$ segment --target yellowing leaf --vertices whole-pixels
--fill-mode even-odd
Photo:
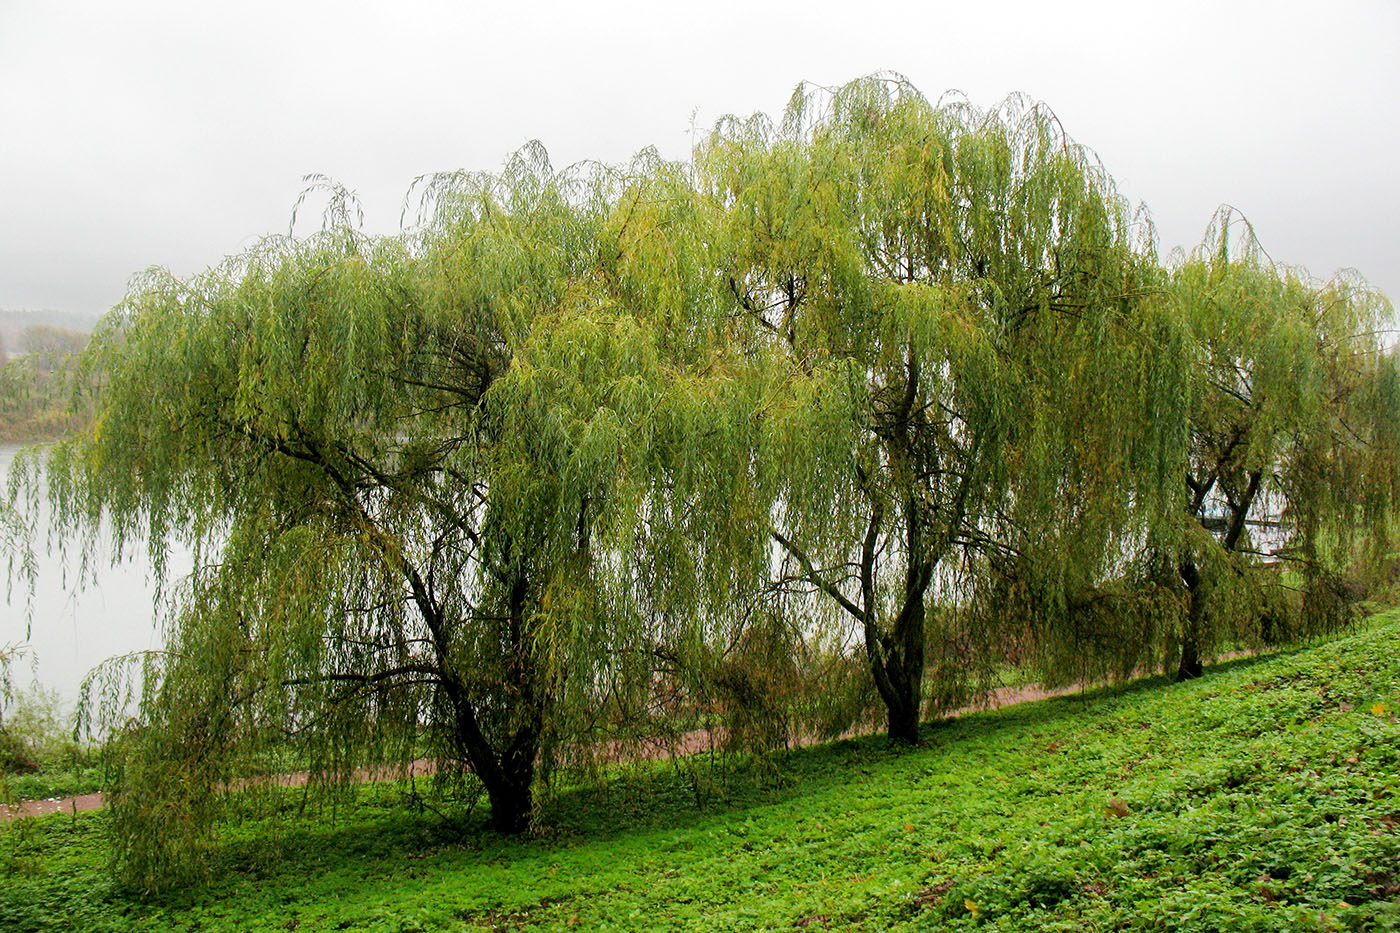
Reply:
[[[1371,713],[1377,716],[1382,716],[1387,715],[1388,711],[1387,705],[1382,701],[1378,701],[1369,708]]]
[[[967,911],[975,917],[980,915],[980,908],[972,899],[965,899],[964,906]]]

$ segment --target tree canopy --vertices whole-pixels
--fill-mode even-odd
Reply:
[[[122,545],[150,548],[160,569],[174,541],[196,549],[196,572],[178,588],[166,650],[144,657],[138,717],[125,731],[112,832],[129,881],[154,887],[197,852],[230,792],[298,751],[320,792],[347,789],[360,767],[405,768],[427,753],[441,780],[480,783],[498,831],[526,829],[548,777],[639,734],[720,723],[728,740],[770,746],[801,730],[837,733],[875,696],[893,739],[916,741],[921,718],[975,698],[1003,663],[1035,664],[1048,680],[1125,675],[1175,657],[1187,676],[1225,639],[1284,640],[1344,618],[1344,574],[1386,550],[1396,501],[1400,377],[1381,337],[1391,306],[1352,277],[1321,284],[1269,262],[1251,241],[1233,247],[1223,216],[1200,251],[1163,266],[1145,212],[1130,209],[1097,159],[1068,136],[1050,110],[1017,96],[988,111],[956,98],[931,102],[902,80],[875,76],[832,90],[800,86],[781,120],[725,118],[684,165],[644,152],[629,165],[554,168],[538,144],[523,147],[499,173],[459,173],[422,179],[419,223],[396,237],[361,234],[352,194],[323,180],[324,229],[310,238],[274,237],[189,280],[154,271],[142,277],[96,331],[75,383],[91,425],[47,454],[45,473],[61,530],[88,538],[106,520]],[[1303,597],[1270,600],[1264,550],[1300,568]],[[89,709],[121,710],[115,685]]]
[[[1138,249],[1131,213],[1096,160],[1067,138],[1050,112],[1016,97],[989,113],[959,101],[934,105],[898,80],[869,80],[829,92],[800,88],[779,128],[762,119],[721,124],[699,163],[730,224],[728,278],[742,320],[787,372],[787,391],[765,439],[784,466],[771,508],[771,534],[786,556],[780,584],[806,586],[827,602],[833,621],[855,625],[888,716],[890,735],[914,742],[923,712],[925,669],[933,670],[932,706],[953,706],[970,695],[969,676],[987,672],[994,614],[974,610],[996,590],[982,567],[1037,560],[1092,581],[1111,565],[1117,541],[1136,527],[1130,502],[1142,513],[1164,498],[1173,446],[1184,431],[1186,403],[1174,325],[1152,293],[1158,274]],[[962,611],[935,614],[931,628],[929,602]]]
[[[1190,338],[1191,430],[1182,458],[1186,519],[1178,572],[1188,591],[1178,677],[1200,676],[1202,653],[1225,638],[1275,642],[1335,628],[1346,619],[1352,602],[1343,591],[1364,546],[1375,554],[1387,549],[1394,512],[1400,448],[1396,447],[1396,357],[1381,340],[1392,310],[1385,298],[1348,273],[1322,284],[1268,259],[1247,224],[1226,207],[1215,217],[1202,245],[1172,270],[1171,293]]]
[[[224,789],[276,743],[301,742],[320,780],[347,783],[357,767],[389,761],[405,767],[428,743],[442,775],[472,772],[486,789],[497,829],[517,832],[528,822],[536,778],[559,761],[568,743],[593,740],[593,723],[651,688],[650,654],[656,644],[685,642],[688,625],[726,625],[728,616],[702,608],[730,598],[724,562],[758,558],[722,540],[729,510],[744,508],[743,473],[729,464],[753,420],[726,349],[705,327],[707,291],[670,250],[657,250],[657,229],[686,205],[667,196],[678,170],[651,160],[647,175],[586,166],[557,173],[537,146],[520,151],[502,173],[440,177],[428,185],[425,225],[413,235],[373,240],[336,220],[310,240],[273,239],[189,281],[153,273],[102,323],[84,366],[99,409],[91,431],[54,449],[47,466],[60,522],[74,531],[108,518],[119,540],[143,540],[160,557],[171,541],[185,540],[204,555],[179,602],[167,650],[150,660],[137,752],[114,804],[136,878],[156,878],[179,853],[148,845],[160,826],[206,827]],[[706,541],[702,556],[684,564],[680,533]],[[662,567],[644,588],[634,569],[654,563]]]

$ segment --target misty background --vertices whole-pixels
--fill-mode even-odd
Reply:
[[[617,163],[652,144],[667,158],[686,159],[693,139],[724,113],[779,112],[800,80],[832,85],[882,69],[902,73],[930,98],[956,88],[984,108],[1019,90],[1049,104],[1075,139],[1095,150],[1131,200],[1148,203],[1164,248],[1195,245],[1217,205],[1229,202],[1250,218],[1270,255],[1326,278],[1342,265],[1356,268],[1392,296],[1399,294],[1400,190],[1392,175],[1400,140],[1400,5],[1390,0],[1178,2],[802,3],[718,2],[702,5],[619,2],[448,3],[431,0],[357,4],[252,0],[235,4],[0,0],[0,309],[49,309],[95,317],[121,298],[130,275],[155,264],[187,276],[287,225],[305,174],[322,173],[360,193],[370,233],[394,233],[413,177],[454,168],[493,169],[529,138],[543,141],[558,166],[588,158]],[[319,210],[309,210],[302,231],[319,222]]]
[[[11,342],[33,316],[4,313],[44,308],[46,322],[84,329],[122,297],[130,276],[152,265],[188,276],[269,234],[285,232],[306,174],[321,173],[359,193],[370,233],[394,233],[414,177],[453,169],[495,169],[526,140],[540,139],[558,166],[589,158],[618,164],[648,145],[670,159],[686,159],[695,140],[726,113],[779,112],[800,80],[832,86],[882,69],[902,73],[931,100],[954,88],[983,108],[1018,90],[1049,104],[1073,138],[1095,150],[1128,199],[1149,205],[1163,252],[1197,243],[1217,206],[1228,202],[1250,219],[1270,256],[1323,277],[1352,266],[1394,298],[1400,295],[1400,188],[1393,171],[1400,140],[1400,4],[1390,0],[1337,0],[1325,7],[1296,0],[1202,0],[1153,5],[1104,2],[770,3],[728,0],[699,5],[622,2],[451,3],[422,0],[357,4],[255,0],[233,4],[0,0],[0,338]],[[50,573],[33,602],[0,603],[0,643],[28,639],[36,648],[38,678],[71,696],[87,667],[111,653],[156,646],[146,568],[130,565],[95,593],[81,591],[62,570]],[[315,203],[298,226],[307,233],[320,222]]]

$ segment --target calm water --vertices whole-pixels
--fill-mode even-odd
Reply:
[[[76,585],[77,554],[63,554],[60,548],[46,552],[42,545],[37,548],[38,577],[31,597],[23,580],[11,578],[7,600],[0,602],[0,645],[26,644],[28,651],[10,670],[15,687],[28,687],[33,681],[58,691],[70,709],[77,695],[78,687],[90,669],[108,657],[161,646],[149,563],[141,554],[112,567],[110,548],[99,556],[96,577],[80,587]],[[192,564],[188,553],[173,554],[170,564],[173,575],[185,575]],[[19,447],[0,445],[0,478],[6,474]],[[3,573],[11,555],[5,554],[0,564]],[[40,528],[39,541],[47,536],[47,526]]]

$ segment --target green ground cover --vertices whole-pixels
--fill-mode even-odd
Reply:
[[[7,775],[0,779],[0,801],[40,800],[50,798],[75,796],[92,793],[102,789],[103,775],[100,767],[76,765],[71,767],[57,767],[30,773]]]
[[[286,791],[280,813],[231,826],[222,834],[208,881],[150,901],[117,890],[104,871],[103,814],[52,817],[11,825],[0,842],[0,929],[381,930],[648,929],[1217,930],[1400,929],[1400,615],[1392,611],[1353,635],[1298,651],[1222,665],[1203,680],[1174,685],[1159,679],[995,711],[925,728],[923,748],[899,753],[875,738],[795,751],[759,768],[724,773],[693,762],[642,765],[601,788],[558,790],[535,837],[521,840],[490,835],[477,812],[467,833],[410,804],[405,787],[381,784],[341,811],[297,816],[297,792]]]
[[[7,691],[3,720],[0,724],[0,802],[72,796],[101,790],[100,748],[75,741],[72,715],[65,714],[59,693],[36,685],[29,688]]]

